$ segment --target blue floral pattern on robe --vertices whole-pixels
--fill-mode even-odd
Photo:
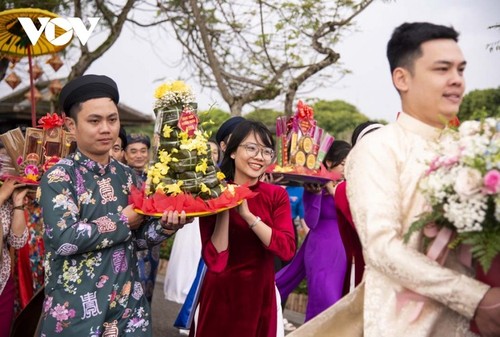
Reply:
[[[126,218],[121,211],[127,206],[130,187],[137,184],[135,175],[130,168],[112,159],[109,164],[104,166],[88,158],[77,150],[74,154],[60,161],[43,175],[38,193],[39,202],[42,208],[45,228],[44,239],[46,253],[44,265],[45,269],[45,298],[43,310],[42,336],[152,336],[150,309],[138,276],[136,250],[154,246],[166,239],[158,220],[146,218],[145,222],[138,230],[130,230]]]

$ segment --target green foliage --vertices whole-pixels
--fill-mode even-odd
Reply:
[[[337,138],[349,141],[353,130],[358,125],[370,119],[361,113],[355,106],[347,102],[340,100],[329,101],[321,100],[312,105],[314,112],[314,117],[317,121],[318,125]],[[246,114],[244,118],[263,122],[270,130],[274,131],[275,127],[276,117],[285,115],[282,112],[270,109],[258,109]],[[385,124],[385,121],[379,121]]]
[[[343,64],[336,65],[339,58],[336,43],[342,38],[344,33],[349,33],[355,17],[374,1],[372,0],[340,1],[312,0],[290,1],[283,0],[247,1],[243,6],[241,0],[213,1],[190,1],[168,0],[158,2],[161,14],[165,16],[172,26],[177,39],[183,47],[184,55],[182,62],[194,68],[194,74],[205,87],[217,89],[230,107],[233,114],[240,114],[245,106],[254,102],[272,100],[280,96],[285,96],[285,110],[289,108],[297,90],[306,82],[311,86],[318,87],[334,81],[343,70]],[[193,14],[195,10],[200,12],[199,16]],[[314,76],[319,73],[323,76]]]
[[[488,271],[494,258],[500,254],[500,226],[499,226],[495,216],[495,209],[497,206],[493,198],[489,198],[487,205],[485,221],[482,225],[482,231],[470,233],[459,233],[458,238],[462,239],[463,243],[470,245],[473,258],[477,260],[485,271]]]
[[[198,114],[202,128],[206,131],[213,137],[214,137],[221,124],[226,120],[232,116],[229,113],[220,109],[212,108],[206,111],[198,112]]]
[[[483,119],[487,117],[500,117],[500,87],[493,89],[474,90],[465,95],[459,111],[458,116],[461,121],[470,120],[476,120]]]
[[[303,294],[307,295],[308,294],[307,283],[305,279],[303,280],[302,280],[295,290],[292,292],[299,294]]]
[[[437,211],[433,210],[435,211],[423,213],[418,216],[418,220],[413,222],[410,226],[408,232],[403,235],[404,242],[407,243],[412,235],[417,232],[421,232],[427,224],[432,223],[442,223],[443,218],[441,211]],[[451,224],[448,225],[451,226]],[[426,244],[423,245],[426,246]]]
[[[353,130],[358,125],[370,119],[363,114],[353,105],[341,100],[328,101],[320,100],[313,105],[315,119],[316,119],[319,126],[327,131],[337,139],[341,139],[349,141]]]
[[[160,258],[163,259],[169,260],[173,244],[175,236],[175,233],[173,236],[163,241],[160,246]]]
[[[481,266],[483,270],[488,271],[494,258],[500,254],[500,229],[494,215],[496,206],[492,197],[488,201],[488,206],[486,212],[485,223],[482,224],[483,229],[480,231],[457,233],[447,246],[448,249],[455,249],[462,244],[469,245],[472,256]],[[407,243],[412,235],[417,232],[421,232],[427,224],[433,223],[440,227],[447,227],[454,231],[457,229],[444,217],[444,210],[440,207],[434,207],[431,211],[419,215],[418,220],[412,223],[408,231],[403,237],[405,243]],[[426,252],[433,241],[434,238],[430,238],[423,236],[423,251]]]
[[[274,132],[276,123],[276,118],[283,115],[283,113],[275,110],[269,109],[257,109],[243,116],[247,119],[258,121],[259,121],[266,125],[270,130]]]
[[[152,139],[154,132],[154,124],[150,123],[152,124],[145,124],[134,126],[125,127],[125,132],[126,130],[127,135],[132,134],[140,134],[147,135]]]
[[[488,271],[494,258],[500,254],[500,228],[496,228],[498,229],[485,230],[481,232],[478,232],[473,235],[466,237],[462,242],[471,246],[471,251],[472,255],[480,264],[482,268],[486,271]]]

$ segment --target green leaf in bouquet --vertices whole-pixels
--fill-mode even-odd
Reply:
[[[471,246],[470,250],[473,258],[477,260],[480,264],[484,271],[488,271],[494,258],[500,253],[500,228],[493,230],[486,230],[479,232],[475,232],[474,234],[468,233],[462,233],[464,237],[462,242]]]
[[[414,221],[410,226],[408,232],[404,234],[403,238],[405,243],[409,243],[408,242],[410,238],[415,232],[419,232],[423,230],[424,227],[428,224],[433,222],[438,223],[441,218],[442,220],[442,213],[434,211],[430,212],[427,212],[423,213],[418,216],[418,220]]]

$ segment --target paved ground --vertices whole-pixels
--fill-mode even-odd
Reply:
[[[163,291],[164,271],[160,271],[158,275],[153,297],[152,311],[153,321],[153,337],[174,337],[183,336],[179,333],[178,329],[173,327],[173,324],[181,306],[181,305],[174,302],[167,301],[164,297]],[[296,325],[302,324],[304,320],[304,315],[286,310],[283,316]]]

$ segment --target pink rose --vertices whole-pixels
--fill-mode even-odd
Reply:
[[[486,193],[489,194],[495,194],[500,192],[500,173],[498,170],[494,169],[486,173],[483,180]]]

